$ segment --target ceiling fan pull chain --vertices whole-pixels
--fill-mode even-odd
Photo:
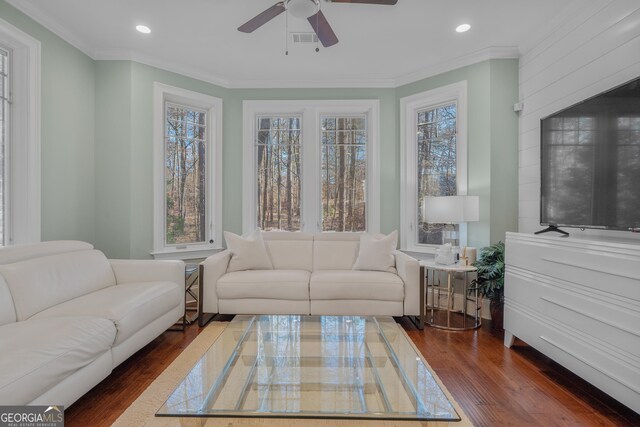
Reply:
[[[288,55],[288,33],[288,18],[289,12],[287,11],[285,11],[285,46],[286,48],[285,55]]]
[[[320,4],[318,3],[316,15],[315,14],[316,20],[316,28],[319,28],[318,23],[318,17],[320,9]],[[319,36],[320,35],[316,34],[316,48],[315,50],[318,54],[319,50]]]

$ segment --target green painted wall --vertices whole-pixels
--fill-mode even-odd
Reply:
[[[2,0],[0,0],[0,18],[8,22],[41,42],[41,128],[42,240],[75,239],[95,242],[94,180],[95,120],[95,61]]]
[[[517,102],[518,88],[518,61],[514,59],[490,60],[468,66],[396,88],[398,115],[400,98],[465,80],[468,85],[468,121],[467,126],[468,142],[468,194],[480,196],[480,221],[468,225],[469,246],[482,247],[492,242],[503,240],[505,231],[517,231],[517,149],[518,127],[517,116],[513,111],[513,104]],[[501,166],[491,168],[492,160]]]
[[[505,231],[518,231],[518,115],[513,109],[513,105],[518,102],[518,77],[519,73],[517,60],[494,60],[490,62],[491,72],[490,90],[491,94],[490,116],[491,120],[491,204],[491,231],[490,238],[491,242],[505,241]]]
[[[131,156],[131,130],[132,126],[131,113],[132,63],[128,61],[97,61],[96,66],[96,115],[97,119],[95,131],[96,137],[95,162],[95,228],[96,232],[95,245],[111,258],[127,258],[131,256],[130,246],[131,232],[130,213],[132,206],[130,197],[133,185],[131,170],[133,162]]]

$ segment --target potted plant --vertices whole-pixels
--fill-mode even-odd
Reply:
[[[504,283],[505,265],[504,258],[505,246],[503,242],[499,242],[482,249],[477,261],[473,264],[477,269],[477,283],[478,291],[481,296],[490,300],[490,309],[493,328],[499,330],[503,329],[504,297]]]

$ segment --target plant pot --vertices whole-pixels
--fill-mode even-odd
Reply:
[[[492,328],[495,330],[503,330],[504,308],[504,302],[500,299],[492,299],[490,302],[490,311],[492,322]]]

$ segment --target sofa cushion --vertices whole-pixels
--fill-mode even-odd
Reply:
[[[109,319],[115,323],[118,332],[114,344],[118,345],[153,321],[165,314],[184,302],[184,291],[178,284],[171,282],[145,282],[141,283],[128,283],[110,287],[74,299],[50,308],[37,314],[34,318],[48,318],[73,315],[83,316],[88,315]]]
[[[272,263],[268,255],[262,236],[261,231],[258,229],[245,237],[226,231],[224,233],[225,239],[228,249],[232,254],[227,269],[228,272],[251,270],[273,269]]]
[[[0,265],[12,263],[57,254],[89,250],[94,249],[92,245],[86,242],[69,240],[63,240],[59,241],[52,241],[21,245],[0,247]]]
[[[253,270],[247,271],[227,273],[218,280],[217,285],[217,295],[221,299],[263,298],[268,299],[301,300],[309,300],[309,282],[310,272],[302,270]]]
[[[263,238],[269,255],[275,269],[290,270],[303,270],[312,271],[313,265],[313,234],[300,232],[263,232]]]
[[[394,301],[404,301],[404,284],[398,275],[389,272],[344,270],[326,270],[324,271],[314,271],[311,276],[310,283],[310,300],[343,300],[348,299]]]
[[[313,261],[313,271],[322,270],[351,270],[357,257],[360,237],[360,233],[339,233],[329,232],[327,233],[319,233],[314,236]]]
[[[362,234],[360,237],[358,257],[353,267],[354,270],[361,270],[380,271],[395,272],[395,261],[394,254],[397,244],[397,230],[395,230],[387,236],[381,235]]]
[[[0,326],[0,403],[5,404],[25,405],[32,401],[41,394],[82,368],[88,365],[111,348],[116,335],[115,325],[110,320],[96,317],[56,317],[58,318],[34,319]]]
[[[0,265],[0,273],[5,279],[13,298],[17,320],[25,320],[41,311],[89,293],[115,285],[115,277],[109,262],[102,252],[95,250],[81,250],[73,252],[64,253],[35,258],[9,264]]]

